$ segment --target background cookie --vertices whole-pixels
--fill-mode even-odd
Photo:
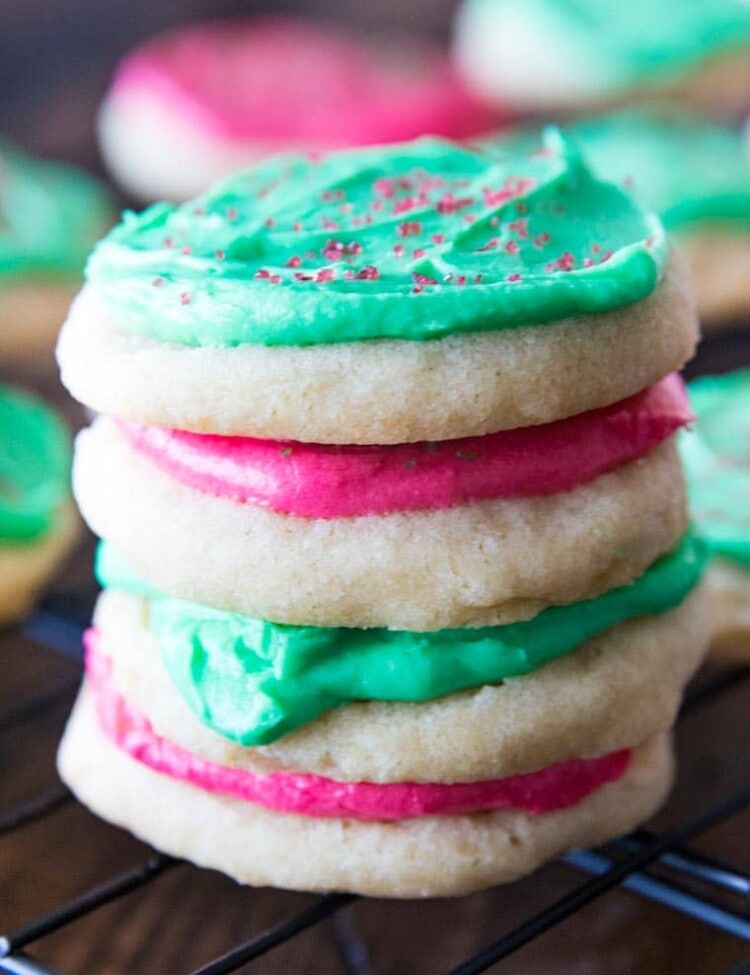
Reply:
[[[30,157],[4,140],[0,140],[0,321],[0,362],[20,360],[33,361],[37,355],[50,352],[69,305],[81,282],[85,260],[94,243],[113,221],[113,204],[107,193],[93,178],[71,167]]]
[[[711,0],[699,0],[686,4],[676,0],[661,0],[657,5],[644,0],[613,6],[590,0],[464,0],[456,19],[454,45],[456,61],[468,84],[483,98],[521,110],[544,113],[651,98],[672,100],[732,116],[747,108],[750,74],[747,52],[750,42],[750,15],[741,0],[716,3]]]
[[[750,659],[750,520],[748,516],[747,499],[750,488],[750,457],[748,453],[750,430],[750,370],[739,370],[722,376],[707,376],[694,381],[689,387],[691,403],[698,417],[693,429],[680,435],[680,445],[683,458],[692,517],[714,560],[707,578],[713,599],[713,650],[716,658],[734,661]]]
[[[444,55],[428,47],[368,44],[359,36],[312,21],[280,17],[213,21],[182,27],[148,41],[123,59],[100,111],[99,130],[102,150],[111,171],[122,185],[142,199],[188,199],[219,178],[279,151],[322,152],[347,146],[397,142],[427,133],[462,138],[488,131],[497,116],[467,92]]]
[[[63,422],[52,409],[31,395],[6,386],[0,386],[0,623],[6,623],[23,614],[30,606],[41,588],[72,544],[78,525],[70,499],[69,482],[70,458],[70,439]]]

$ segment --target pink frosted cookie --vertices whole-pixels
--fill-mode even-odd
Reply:
[[[275,152],[290,150],[319,152],[344,147],[396,142],[427,133],[463,139],[486,131],[499,120],[468,93],[438,52],[408,48],[408,57],[379,51],[340,31],[298,19],[270,18],[210,22],[161,35],[130,53],[120,65],[100,113],[101,148],[112,171],[124,187],[143,199],[185,199],[205,188],[213,180]]]

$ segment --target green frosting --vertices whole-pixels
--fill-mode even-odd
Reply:
[[[604,312],[637,301],[654,290],[665,262],[666,246],[661,222],[620,189],[593,177],[576,151],[555,129],[546,131],[543,150],[531,156],[490,153],[431,138],[391,147],[339,152],[319,160],[287,154],[224,181],[199,199],[180,206],[158,204],[137,215],[130,212],[93,252],[87,273],[119,325],[159,339],[200,346],[323,344],[385,337],[416,340],[550,322],[572,314]]]
[[[54,412],[37,399],[0,385],[0,540],[16,542],[30,540],[42,535],[50,528],[57,510],[69,491],[70,441],[67,429]]]
[[[179,692],[201,721],[218,733],[245,746],[267,744],[333,708],[357,700],[422,701],[527,674],[624,620],[665,612],[679,604],[700,579],[706,556],[701,544],[687,535],[675,550],[659,559],[634,583],[580,603],[549,608],[531,620],[495,627],[424,632],[304,627],[277,624],[213,609],[160,595],[137,580],[106,546],[100,554],[98,574],[103,585],[150,597],[149,625],[160,647],[165,664]]]
[[[698,379],[689,385],[690,401],[698,419],[692,430],[681,433],[679,442],[685,468],[689,500],[697,530],[713,554],[730,559],[750,569],[750,381],[750,370],[742,370],[725,375]]]
[[[651,81],[669,80],[687,72],[706,60],[734,49],[739,50],[750,45],[750,7],[745,0],[625,0],[621,3],[602,0],[467,0],[471,7],[521,19],[528,31],[550,39],[550,57],[556,47],[580,53],[579,70],[592,74],[597,84],[612,90]]]
[[[690,230],[695,223],[713,223],[730,224],[750,232],[750,164],[740,132],[687,113],[627,112],[583,120],[571,125],[569,132],[600,177],[626,185],[648,205],[657,210],[668,230],[677,232]]]
[[[69,166],[35,159],[24,154],[0,139],[0,279],[25,274],[81,278],[87,257],[96,240],[111,221],[112,203],[103,188],[91,177]]]

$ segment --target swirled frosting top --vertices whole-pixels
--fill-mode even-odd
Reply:
[[[661,222],[620,188],[594,177],[572,145],[556,130],[548,130],[540,150],[531,155],[495,154],[436,139],[332,154],[321,159],[292,155],[280,156],[218,184],[206,194],[180,207],[160,203],[137,215],[131,213],[95,248],[87,274],[120,326],[160,339],[196,346],[306,345],[386,338],[417,340],[546,323],[576,314],[601,313],[638,301],[654,291],[666,261],[666,242]]]
[[[118,68],[113,87],[116,96],[143,90],[210,135],[232,142],[305,145],[328,149],[400,141],[428,132],[462,139],[490,129],[497,121],[489,110],[466,91],[443,54],[420,48],[380,50],[337,28],[293,17],[237,18],[189,25],[156,37],[129,54]]]
[[[93,178],[72,167],[30,157],[4,141],[0,139],[0,279],[23,274],[37,274],[81,277],[88,253],[110,220],[113,208],[106,192]]]
[[[586,119],[574,124],[569,131],[590,163],[601,177],[623,184],[659,213],[666,227],[674,231],[687,231],[697,223],[713,222],[730,223],[750,230],[750,162],[738,131],[689,114],[680,112],[631,111]]]
[[[5,386],[0,386],[0,540],[16,542],[36,538],[49,529],[59,506],[69,492],[70,440],[64,424],[51,409],[35,398]]]
[[[690,400],[698,417],[694,429],[680,434],[680,448],[685,467],[688,495],[696,528],[713,554],[736,561],[750,570],[750,512],[747,507],[750,494],[750,368],[719,376],[702,377],[689,385]]]
[[[465,0],[461,15],[462,21],[491,37],[495,33],[498,58],[503,54],[503,42],[510,45],[517,37],[538,39],[533,51],[541,56],[543,47],[549,60],[561,57],[580,72],[582,89],[587,85],[601,93],[648,81],[670,80],[723,52],[750,46],[750,7],[745,0],[633,0],[608,3],[601,0]],[[528,75],[533,76],[536,64],[528,62]],[[544,75],[547,66],[538,69]]]

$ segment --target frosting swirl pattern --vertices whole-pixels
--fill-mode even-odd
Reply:
[[[178,207],[161,203],[137,215],[129,213],[94,251],[87,275],[120,326],[155,338],[194,346],[309,345],[386,338],[417,340],[546,323],[572,315],[605,312],[637,301],[652,293],[664,269],[667,245],[660,221],[620,189],[593,176],[575,149],[554,129],[545,133],[541,151],[530,156],[494,155],[432,138],[390,147],[336,153],[321,159],[283,155],[221,183],[205,195]]]

